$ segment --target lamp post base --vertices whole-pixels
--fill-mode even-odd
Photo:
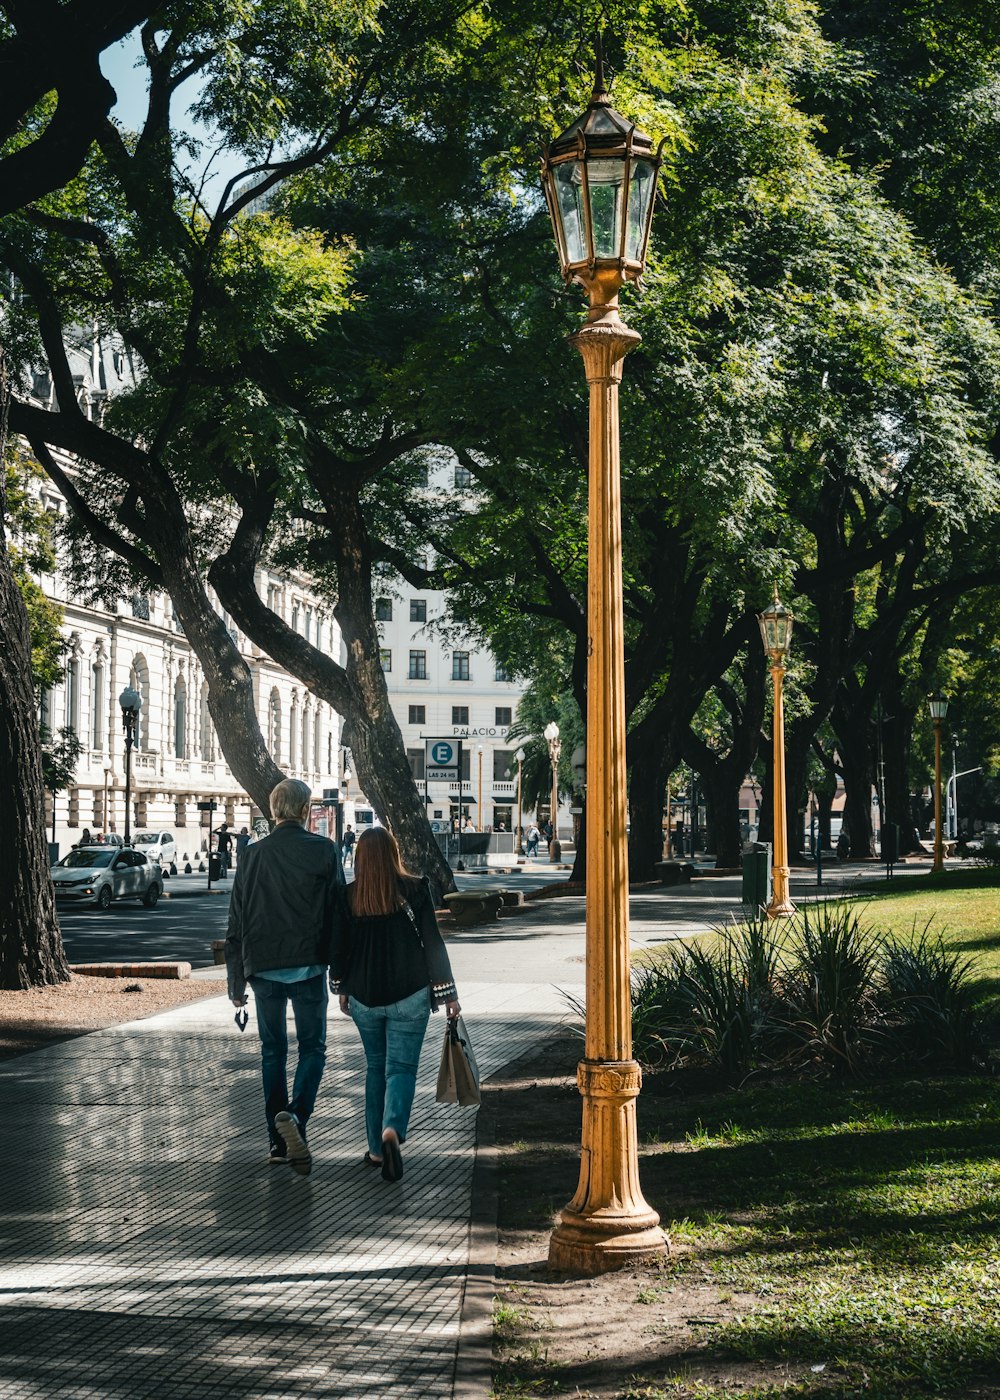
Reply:
[[[773,866],[772,871],[772,897],[765,911],[767,918],[772,919],[794,915],[796,911],[796,907],[790,898],[789,887],[789,878],[790,872],[788,866]]]
[[[637,1168],[636,1100],[641,1082],[641,1069],[635,1061],[584,1061],[578,1065],[577,1079],[583,1099],[583,1124],[580,1178],[576,1194],[561,1214],[561,1219],[550,1238],[548,1263],[551,1270],[591,1276],[626,1267],[640,1260],[660,1256],[670,1245],[659,1225],[659,1216],[642,1197]]]
[[[558,839],[553,839],[549,844],[549,855],[550,863],[555,864],[560,862],[562,858],[561,844]]]

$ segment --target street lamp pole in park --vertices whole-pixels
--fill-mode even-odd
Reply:
[[[131,801],[131,754],[135,739],[136,730],[142,705],[142,697],[137,690],[130,686],[124,689],[119,698],[122,714],[125,755],[125,817],[124,846],[131,846],[131,833],[130,829],[131,815],[130,805]]]
[[[515,855],[520,856],[522,848],[522,770],[525,753],[524,748],[519,748],[515,755],[518,767],[517,774],[517,821],[515,829],[516,836]]]
[[[558,725],[553,721],[548,724],[543,732],[548,745],[551,769],[550,821],[552,833],[549,845],[549,860],[554,864],[561,860],[561,844],[558,837],[558,771],[561,749],[560,731]]]
[[[545,151],[542,179],[565,282],[582,285],[590,301],[587,321],[570,339],[581,354],[589,388],[588,639],[586,763],[587,772],[586,1017],[585,1055],[576,1074],[584,1104],[579,1185],[551,1237],[548,1263],[554,1269],[595,1275],[660,1253],[667,1245],[657,1214],[644,1199],[639,1185],[636,1112],[642,1070],[633,1058],[629,966],[624,675],[618,391],[624,357],[641,339],[619,317],[618,294],[625,281],[638,281],[644,268],[660,159],[649,138],[613,109],[605,88],[600,48],[594,90],[588,109]]]
[[[928,701],[934,729],[935,751],[934,804],[934,817],[935,825],[932,873],[941,873],[944,868],[944,851],[942,821],[942,785],[941,740],[942,724],[948,709],[948,702],[939,691],[930,696]]]
[[[774,835],[772,869],[772,896],[766,910],[768,918],[787,917],[796,911],[790,896],[787,839],[787,818],[783,696],[783,683],[785,672],[785,659],[789,650],[794,619],[793,614],[780,602],[776,586],[773,601],[758,617],[765,652],[769,659],[773,686],[773,817]]]

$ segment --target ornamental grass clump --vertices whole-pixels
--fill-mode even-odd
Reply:
[[[879,947],[873,930],[846,906],[826,903],[802,908],[796,922],[790,962],[783,980],[783,1015],[792,1043],[798,1047],[798,1058],[822,1061],[839,1070],[854,1071],[882,1037],[879,997]]]
[[[928,924],[908,942],[894,942],[887,950],[883,971],[886,1015],[901,1053],[910,1058],[958,1068],[981,1068],[989,1065],[989,1049],[985,1017],[978,1008],[972,961],[946,948],[940,934],[932,935]]]

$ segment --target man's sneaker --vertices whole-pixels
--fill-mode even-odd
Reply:
[[[275,1118],[275,1125],[287,1149],[287,1158],[294,1170],[302,1174],[308,1174],[311,1169],[311,1154],[305,1139],[304,1132],[296,1116],[288,1111],[280,1111]]]
[[[268,1158],[269,1163],[274,1164],[286,1164],[289,1160],[287,1143],[280,1137],[271,1142]]]

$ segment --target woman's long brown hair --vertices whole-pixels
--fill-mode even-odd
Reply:
[[[363,832],[356,843],[354,862],[354,881],[349,891],[350,904],[354,914],[363,917],[390,914],[401,908],[406,898],[400,886],[403,879],[414,878],[402,864],[398,844],[392,833],[383,827],[373,827]]]

